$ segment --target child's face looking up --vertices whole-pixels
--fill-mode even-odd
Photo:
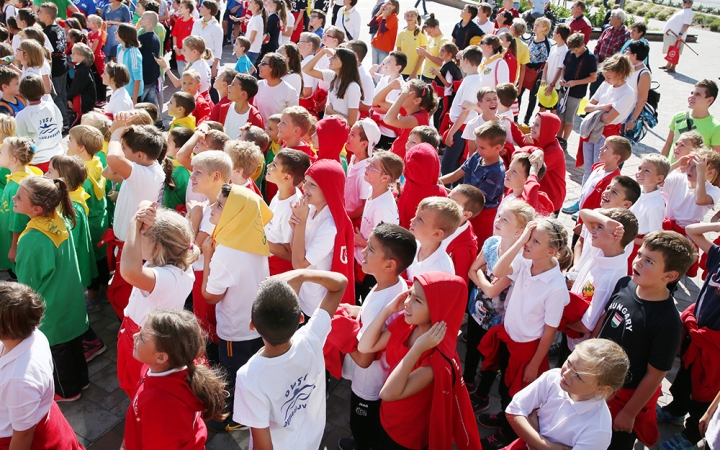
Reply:
[[[407,298],[404,303],[404,315],[406,323],[413,325],[427,325],[431,323],[430,314],[426,296],[420,283],[415,280]]]
[[[575,401],[589,400],[593,398],[597,395],[602,395],[604,391],[602,387],[598,386],[597,377],[587,372],[588,363],[575,354],[571,354],[561,368],[561,373],[560,388],[569,393]]]
[[[218,224],[224,207],[227,201],[227,197],[223,196],[222,192],[217,195],[216,201],[211,207],[210,222],[214,225]]]
[[[501,237],[519,237],[523,230],[515,214],[507,208],[503,208],[497,215],[494,222],[494,235]]]
[[[267,165],[266,178],[267,181],[271,182],[276,184],[281,181],[284,174],[285,176],[284,168],[281,162],[276,157],[271,163]]]
[[[364,180],[370,184],[375,185],[384,181],[390,181],[389,176],[383,171],[382,164],[377,160],[371,157],[368,162],[365,168]]]
[[[524,244],[523,251],[523,257],[534,261],[546,258],[551,257],[556,253],[555,249],[551,248],[550,243],[550,234],[546,231],[537,227],[531,234],[530,239]]]
[[[157,364],[157,360],[161,353],[157,351],[156,343],[154,335],[152,333],[152,329],[147,323],[141,330],[133,336],[134,340],[133,357],[144,364],[153,365]]]
[[[53,165],[52,163],[48,166],[48,170],[44,175],[44,177],[52,180],[61,178],[60,174],[59,173]]]
[[[266,122],[266,126],[265,130],[269,137],[272,142],[277,142],[279,141],[278,130],[279,132],[278,127],[279,123],[274,121],[275,120],[269,120]]]
[[[416,237],[416,239],[422,243],[432,240],[438,229],[436,228],[435,211],[425,209],[425,210],[418,208],[415,216],[411,219],[409,231]]]
[[[367,274],[373,274],[373,275],[382,273],[387,260],[378,240],[372,232],[367,240],[368,244],[362,251],[363,258],[362,265],[363,272]]]
[[[538,141],[540,138],[541,116],[537,115],[536,115],[533,123],[531,127],[531,131],[530,134],[532,138],[534,141]]]
[[[186,75],[182,77],[182,90],[194,96],[196,95],[199,89],[200,82],[190,75]]]
[[[515,190],[518,189],[522,189],[524,185],[527,180],[527,176],[525,174],[525,169],[519,159],[513,159],[510,164],[505,174],[504,184],[507,188]]]
[[[33,210],[33,206],[30,202],[29,195],[27,191],[24,187],[20,186],[17,191],[15,196],[12,199],[14,203],[13,206],[13,212],[21,214],[25,214],[32,218],[36,216]]]
[[[626,195],[624,187],[614,180],[608,186],[601,196],[601,208],[607,209],[610,208],[628,208]]]
[[[675,142],[674,147],[674,155],[676,160],[683,156],[689,154],[693,149],[693,148],[689,139],[681,137]]]
[[[205,167],[199,166],[197,167],[193,167],[193,171],[190,177],[192,188],[195,193],[205,194],[212,191],[212,188],[216,180],[216,175],[208,171]]]
[[[657,169],[655,165],[647,161],[643,161],[638,167],[635,177],[637,182],[642,186],[646,186],[650,187],[655,186],[662,182],[663,177],[657,173]]]
[[[406,152],[410,150],[413,147],[422,143],[421,139],[420,138],[417,134],[413,133],[411,133],[408,138],[405,148],[406,148]]]

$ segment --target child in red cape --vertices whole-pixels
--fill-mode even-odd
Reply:
[[[406,181],[398,202],[400,225],[408,230],[410,221],[416,213],[418,205],[423,198],[435,196],[447,197],[447,192],[443,186],[438,185],[438,181],[440,169],[440,163],[437,151],[431,144],[422,143],[409,149],[406,155],[404,174]]]
[[[317,156],[318,160],[326,159],[341,162],[340,156],[348,137],[350,130],[347,123],[344,119],[334,116],[319,120],[315,125],[315,134],[313,137],[313,145],[317,151]]]
[[[345,183],[345,174],[338,160],[320,159],[307,169],[306,176],[314,180],[324,195],[326,202],[335,224],[337,232],[335,236],[333,251],[331,271],[345,276],[349,280],[341,303],[355,304],[354,283],[354,233],[351,221],[346,212],[344,195]],[[344,143],[347,135],[347,130],[345,135],[339,136],[338,142]],[[344,124],[344,120],[332,118],[327,120],[338,120]]]
[[[442,272],[428,272],[415,278],[412,289],[403,293],[386,306],[364,333],[357,349],[364,353],[386,350],[386,360],[392,371],[380,393],[382,401],[380,411],[382,425],[386,435],[384,448],[438,449],[449,450],[455,445],[457,449],[480,449],[480,440],[465,383],[461,375],[460,360],[456,350],[457,337],[464,312],[468,287],[460,277]],[[395,318],[384,332],[381,327],[395,314],[404,308],[404,314]]]
[[[546,175],[539,182],[541,191],[546,192],[552,203],[555,211],[561,210],[566,193],[566,167],[565,154],[556,137],[561,125],[560,119],[554,114],[549,112],[540,112],[536,116],[529,135],[524,135],[513,122],[505,121],[503,125],[511,127],[513,139],[520,146],[522,151],[531,153],[538,149],[544,151],[544,161],[546,168]]]

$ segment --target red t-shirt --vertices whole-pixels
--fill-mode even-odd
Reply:
[[[404,128],[400,129],[397,138],[393,143],[390,150],[404,160],[406,151],[406,145],[412,128]],[[427,111],[419,110],[412,114],[416,119],[419,126],[429,125],[429,115]]]
[[[190,19],[186,21],[180,16],[176,21],[171,32],[171,36],[177,39],[177,47],[182,49],[182,41],[187,37],[191,35],[194,22],[194,18],[191,17]],[[186,61],[183,55],[178,53],[174,56],[176,56],[176,60],[181,61]]]

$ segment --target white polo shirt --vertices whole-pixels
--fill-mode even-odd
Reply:
[[[347,211],[353,211],[360,207],[363,200],[367,200],[371,193],[371,187],[368,182],[364,180],[365,169],[369,161],[369,157],[357,162],[353,156],[347,170],[347,175],[345,189],[345,206]]]
[[[428,272],[435,271],[445,272],[454,275],[455,273],[454,265],[450,257],[445,250],[446,248],[442,244],[438,246],[437,250],[428,257],[422,261],[418,261],[418,256],[421,249],[421,245],[419,241],[417,241],[417,251],[412,264],[407,269],[407,273],[409,281],[413,281],[414,277],[421,275]]]
[[[335,237],[337,229],[332,215],[327,205],[315,216],[315,207],[311,204],[305,231],[305,259],[311,264],[306,269],[327,270],[331,270]],[[327,289],[315,283],[303,283],[299,293],[299,298],[301,309],[307,315],[311,317],[326,294]]]

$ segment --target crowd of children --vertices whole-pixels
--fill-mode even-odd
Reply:
[[[251,449],[318,449],[325,430],[328,381],[350,379],[350,435],[337,442],[340,449],[632,449],[637,440],[650,447],[658,441],[657,419],[686,427],[660,448],[689,450],[704,438],[709,448],[720,448],[720,402],[718,278],[718,224],[702,222],[720,199],[720,123],[707,111],[719,94],[715,81],[698,81],[688,102],[689,111],[675,115],[662,154],[646,154],[633,177],[620,174],[633,149],[624,132],[638,108],[644,49],[630,44],[631,57],[590,53],[582,0],[575,3],[569,26],[538,17],[529,43],[522,39],[527,26],[508,0],[492,22],[490,4],[466,5],[449,39],[442,35],[439,21],[412,8],[403,11],[406,26],[398,26],[399,1],[379,1],[370,21],[372,68],[362,68],[369,49],[360,38],[361,19],[356,0],[335,1],[326,27],[327,5],[285,0],[139,2],[131,7],[114,0],[96,11],[61,10],[52,2],[2,9],[0,54],[0,122],[0,267],[14,281],[0,284],[0,448],[82,448],[56,403],[77,401],[89,384],[88,363],[108,349],[87,320],[108,302],[119,321],[116,362],[119,386],[130,399],[122,448],[204,448],[209,433],[250,429]],[[566,151],[576,114],[583,114],[577,163],[585,168],[577,205],[566,205]],[[706,279],[695,304],[679,315],[673,296],[681,278],[699,273]],[[682,360],[667,406],[657,407],[661,383],[679,354]],[[223,44],[231,45],[238,62],[221,68]],[[578,109],[589,84],[601,80],[583,112]],[[556,218],[562,212],[576,215],[577,226],[571,230]],[[496,380],[501,409],[487,414]],[[529,90],[525,118],[518,121],[520,97]],[[163,97],[164,77],[180,91]],[[467,343],[463,361],[456,350],[459,338]],[[481,439],[477,424],[497,431]],[[166,100],[169,129],[161,122]]]

